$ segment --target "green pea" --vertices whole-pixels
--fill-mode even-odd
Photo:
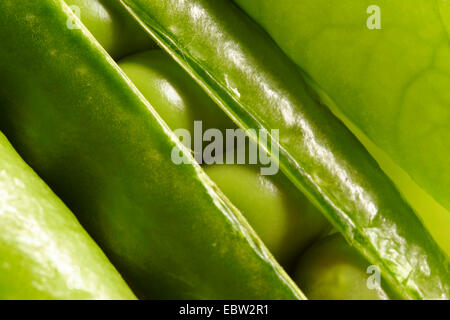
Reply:
[[[194,121],[198,120],[202,121],[203,131],[213,127],[222,130],[236,127],[232,121],[228,119],[224,112],[216,105],[175,61],[162,50],[152,50],[136,54],[119,61],[119,65],[172,130],[183,128],[189,130],[193,138],[194,126]]]
[[[138,23],[121,9],[119,1],[115,0],[64,0],[79,17],[82,22],[105,49],[113,58],[117,59],[136,52],[149,49],[156,46],[140,27]]]
[[[261,175],[258,165],[213,165],[205,167],[206,172],[232,202],[243,214],[270,250],[282,265],[289,265],[296,255],[324,233],[330,229],[327,221],[303,195],[299,193],[285,177],[280,173],[274,176]]]
[[[318,300],[384,300],[389,298],[388,292],[383,282],[376,266],[372,266],[357,250],[349,245],[344,239],[341,234],[333,234],[315,243],[302,255],[297,268],[294,279],[298,283],[309,299]]]

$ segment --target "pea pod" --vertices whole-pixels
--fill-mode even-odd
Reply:
[[[83,229],[74,216],[64,204],[20,157],[9,143],[4,135],[0,132],[0,295],[0,299],[135,299],[134,295],[124,281],[99,248]]]
[[[303,299],[303,294],[272,257],[241,215],[218,190],[153,109],[84,27],[66,28],[66,21],[75,17],[63,0],[1,0],[0,5],[0,76],[3,81],[0,90],[0,126],[24,158],[68,205],[140,298],[243,299]],[[190,164],[177,166],[172,162],[171,153],[174,148],[180,152]]]
[[[204,89],[241,128],[279,129],[280,166],[289,179],[316,204],[348,241],[365,255],[369,261],[377,266],[404,298],[450,298],[450,282],[449,261],[389,179],[361,144],[341,122],[324,106],[318,103],[316,97],[307,87],[299,70],[281,51],[263,31],[229,1],[219,0],[213,2],[205,0],[123,0],[125,7],[145,27],[149,33]]]

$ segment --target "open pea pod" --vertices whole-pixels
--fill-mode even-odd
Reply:
[[[333,1],[329,0],[234,0],[269,33],[284,52],[311,77],[314,84],[333,104],[377,145],[381,148],[423,188],[450,211],[450,112],[450,2],[445,0],[426,1],[422,0],[358,0]]]
[[[370,261],[381,269],[383,275],[404,298],[450,298],[450,282],[449,261],[389,179],[361,144],[341,122],[324,106],[318,103],[314,95],[307,87],[297,66],[289,59],[283,53],[258,25],[254,23],[229,0],[121,0],[132,15],[146,28],[148,32],[204,89],[242,129],[259,128],[268,132],[272,129],[279,129],[279,142],[272,141],[280,150],[279,162],[282,169],[292,182],[316,204],[348,241],[364,254]]]
[[[4,135],[0,131],[0,299],[135,299],[134,295],[123,279],[65,205],[21,158],[10,144]]]
[[[24,158],[71,208],[84,226],[125,278],[137,295],[142,298],[241,299],[303,299],[303,295],[272,257],[241,215],[218,190],[153,109],[95,40],[62,0],[1,0],[0,5],[0,76],[2,80],[0,91],[0,126]],[[176,166],[171,160],[172,150],[180,151],[190,164]]]

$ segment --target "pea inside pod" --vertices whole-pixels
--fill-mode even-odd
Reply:
[[[235,125],[225,114],[201,89],[186,73],[181,67],[177,64],[162,50],[156,49],[134,54],[118,61],[118,63],[122,70],[124,71],[172,130],[181,129],[186,129],[190,132],[192,139],[194,134],[194,121],[198,120],[202,121],[202,129],[205,130],[212,128],[217,128],[223,132],[228,128],[235,128]]]
[[[330,227],[329,223],[305,197],[294,189],[290,182],[281,174],[274,176],[265,176],[260,173],[260,167],[255,165],[216,165],[205,167],[206,172],[232,202],[238,207],[261,238],[281,264],[289,269],[292,262],[306,247],[326,232]]]
[[[96,39],[113,58],[117,59],[136,52],[156,47],[156,44],[146,35],[138,24],[128,15],[123,12],[120,7],[120,2],[117,0],[64,0],[71,8],[93,35]],[[68,27],[74,22],[68,21]]]
[[[381,276],[380,271],[376,266],[372,265],[355,249],[350,246],[340,234],[336,233],[320,240],[315,243],[302,254],[297,267],[294,278],[305,293],[309,299],[320,300],[385,300],[390,298],[390,294]]]

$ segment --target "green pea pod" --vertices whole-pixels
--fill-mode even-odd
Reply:
[[[285,56],[261,28],[254,23],[230,1],[222,0],[209,1],[205,0],[122,0],[126,8],[147,30],[152,37],[189,73],[241,128],[264,128],[268,133],[272,129],[279,129],[280,167],[296,186],[305,193],[312,202],[316,204],[348,241],[365,255],[369,261],[379,267],[384,277],[406,298],[450,298],[449,258],[439,248],[410,207],[403,199],[392,183],[361,144],[341,122],[324,106],[318,103],[315,96],[307,87],[297,66]]]
[[[102,252],[81,226],[71,212],[50,189],[20,157],[0,131],[0,275],[0,299],[135,299],[134,295],[121,277]]]
[[[345,0],[337,2],[330,0],[261,0],[234,0],[267,31],[292,60],[311,76],[314,82],[335,105],[377,145],[384,150],[416,181],[444,206],[450,210],[450,119],[449,109],[450,103],[450,2],[445,0],[426,1],[422,0],[399,0],[395,1],[379,0]]]
[[[153,109],[90,34],[76,19],[79,28],[67,28],[66,20],[75,18],[72,12],[62,0],[1,0],[0,5],[0,74],[2,81],[0,92],[0,126],[24,158],[68,205],[117,268],[134,291],[140,298],[241,299],[301,299],[305,297],[273,258],[241,215],[218,190]],[[172,150],[179,151],[189,164],[176,166],[171,159]]]

